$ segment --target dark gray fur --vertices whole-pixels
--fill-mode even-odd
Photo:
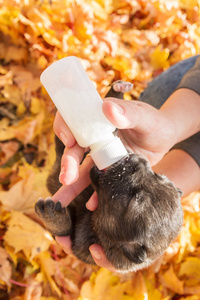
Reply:
[[[114,164],[104,171],[100,171],[95,165],[91,170],[90,175],[92,184],[83,191],[79,196],[74,199],[68,207],[62,208],[60,202],[55,203],[51,200],[39,200],[36,204],[35,208],[36,212],[42,219],[47,229],[54,235],[61,236],[70,235],[72,242],[72,249],[75,255],[83,261],[90,264],[95,264],[89,250],[90,245],[96,243],[102,245],[107,258],[117,270],[122,272],[133,271],[146,267],[153,263],[166,249],[171,242],[175,239],[179,232],[182,225],[183,215],[180,198],[181,200],[182,193],[167,177],[154,173],[146,159],[140,155],[134,154],[131,154]],[[60,161],[64,148],[63,144],[56,137],[56,149],[57,157],[53,173],[49,176],[47,184],[49,190],[53,195],[61,186],[58,180],[60,169]],[[85,205],[92,194],[95,189],[98,195],[98,208],[93,212],[86,209]],[[107,95],[122,98],[124,94],[115,92],[113,86]],[[124,82],[121,82],[123,88]]]

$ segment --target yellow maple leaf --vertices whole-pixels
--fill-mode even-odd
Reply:
[[[195,295],[191,296],[188,296],[179,298],[179,300],[199,300],[199,295]]]
[[[166,300],[162,298],[164,297],[163,296],[160,290],[157,288],[156,287],[155,277],[154,277],[150,280],[145,280],[146,288],[148,292],[148,300]]]
[[[182,281],[177,277],[176,273],[175,273],[172,265],[170,265],[169,269],[161,275],[162,281],[163,286],[164,286],[177,293],[178,294],[183,294],[184,290],[183,285],[184,287],[184,281]]]
[[[59,48],[63,47],[62,46],[62,44],[52,33],[46,32],[44,32],[43,37],[46,42],[53,46],[55,46]]]
[[[48,62],[44,55],[41,55],[38,60],[37,63],[40,69],[41,67],[42,71],[44,69],[47,67]]]
[[[36,115],[40,113],[40,112],[43,107],[42,108],[42,103],[40,99],[36,97],[31,97],[31,105],[30,109],[31,113]]]
[[[185,261],[181,263],[179,272],[179,276],[187,275],[189,277],[195,277],[200,283],[200,258],[198,257],[189,257],[191,256],[187,257]]]
[[[200,1],[198,0],[178,0],[178,2],[179,2],[182,9],[191,9],[191,10],[195,8],[193,7],[198,7],[200,3]]]
[[[151,64],[154,68],[155,70],[160,69],[165,69],[169,67],[169,62],[168,60],[170,52],[168,48],[164,48],[163,50],[161,45],[158,45],[150,55],[150,58]]]
[[[18,260],[18,255],[13,252],[13,248],[7,245],[4,246],[4,247],[10,258],[14,264],[16,266],[17,266]]]
[[[59,298],[62,294],[60,290],[56,284],[53,278],[56,272],[56,270],[58,267],[56,261],[54,261],[51,257],[49,252],[40,252],[42,253],[38,254],[36,258],[40,266],[41,270],[41,272],[36,276],[36,280],[40,282],[42,282],[47,279],[50,284],[52,289],[53,290],[58,294]]]
[[[18,117],[19,116],[20,117],[21,116],[26,112],[26,108],[24,103],[22,100],[17,107],[16,113]]]
[[[19,175],[22,179],[15,184],[7,191],[0,191],[0,201],[4,206],[8,210],[17,210],[22,212],[31,213],[33,212],[35,202],[36,202],[39,197],[45,198],[50,195],[46,187],[46,179],[48,175],[48,171],[46,170],[41,171],[27,164],[23,166],[19,167]]]
[[[14,253],[21,251],[25,254],[26,258],[30,261],[39,253],[48,249],[51,243],[52,238],[48,232],[41,226],[23,214],[23,213],[16,211],[11,212],[9,220],[5,223],[7,223],[8,228],[4,236],[5,243],[14,248]]]
[[[20,41],[18,39],[20,34],[19,33],[17,29],[9,25],[13,24],[14,20],[18,15],[21,9],[14,7],[13,6],[11,10],[9,5],[7,8],[5,4],[2,8],[1,6],[0,15],[0,30],[6,35],[7,35],[12,38],[12,39],[16,44]]]
[[[121,73],[121,77],[124,78],[124,77],[129,79],[130,80],[134,79],[139,73],[140,69],[140,65],[139,64],[136,60],[131,60],[130,62],[130,58],[123,57],[117,56],[119,57],[113,57],[109,56],[111,57],[106,57],[105,60],[108,65],[112,66],[112,68],[120,72]]]
[[[113,299],[120,300],[135,300],[132,295],[129,295],[125,292],[130,290],[131,286],[131,280],[123,283],[119,281],[119,277],[113,274],[109,271],[105,269],[101,269],[95,274],[93,273],[89,281],[86,281],[83,285],[81,289],[80,296],[79,300],[97,300],[95,299],[104,300],[109,300]]]
[[[146,300],[148,299],[148,295],[147,288],[143,274],[141,271],[139,271],[133,275],[132,286],[132,293],[134,296],[134,300],[138,299],[139,300]]]
[[[189,253],[194,251],[200,239],[200,226],[199,213],[191,213],[185,212],[184,215],[184,224],[179,235],[178,240],[180,247],[178,254],[175,260],[177,262],[175,263],[180,263],[183,259],[183,257]]]
[[[2,90],[1,91],[2,95],[6,98],[1,100],[3,101],[1,102],[9,102],[15,105],[16,106],[18,106],[22,98],[21,99],[21,94],[19,89],[16,85],[12,85],[6,84]]]

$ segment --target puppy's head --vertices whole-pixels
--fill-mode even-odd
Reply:
[[[93,219],[94,227],[97,232],[107,257],[118,271],[134,271],[148,266],[162,254],[178,234],[182,224],[183,216],[181,201],[182,192],[176,188],[174,184],[166,177],[153,172],[146,159],[139,155],[135,154],[130,154],[104,171],[99,171],[95,166],[91,171],[91,178],[94,189],[97,191],[99,201],[98,208],[93,215]]]

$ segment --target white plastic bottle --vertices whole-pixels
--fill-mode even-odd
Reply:
[[[99,169],[104,169],[116,162],[126,155],[127,155],[127,151],[119,138],[114,136],[115,127],[107,120],[102,111],[102,100],[77,57],[72,56],[61,59],[49,66],[41,75],[41,81],[54,103],[60,113],[76,139],[78,144],[83,147],[90,147],[91,151],[91,157]]]

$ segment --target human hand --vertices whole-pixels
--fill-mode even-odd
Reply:
[[[150,162],[153,167],[168,151],[176,142],[176,138],[174,124],[165,114],[162,110],[158,110],[150,105],[139,101],[126,101],[115,98],[105,98],[102,108],[105,115],[109,121],[119,129],[118,134],[127,148],[129,148],[132,152],[144,155]],[[65,144],[66,148],[62,156],[60,180],[62,184],[67,185],[71,184],[76,181],[79,176],[79,166],[84,154],[86,150],[78,145],[72,133],[58,112],[54,122],[54,130],[56,134],[62,141]]]
[[[176,137],[174,124],[161,109],[159,110],[146,103],[139,101],[126,101],[114,98],[105,98],[103,105],[103,111],[108,120],[119,129],[118,131],[118,135],[121,139],[126,147],[132,152],[144,155],[149,161],[152,166],[159,162],[164,155],[166,154],[176,141]]]
[[[104,268],[108,269],[109,271],[116,272],[115,268],[112,265],[106,258],[104,251],[102,247],[102,246],[96,244],[92,244],[89,249],[94,260],[96,264],[97,265]],[[65,237],[58,236],[57,235],[56,240],[62,247],[65,252],[70,255],[73,254],[71,247],[71,240],[69,236],[63,236]]]

